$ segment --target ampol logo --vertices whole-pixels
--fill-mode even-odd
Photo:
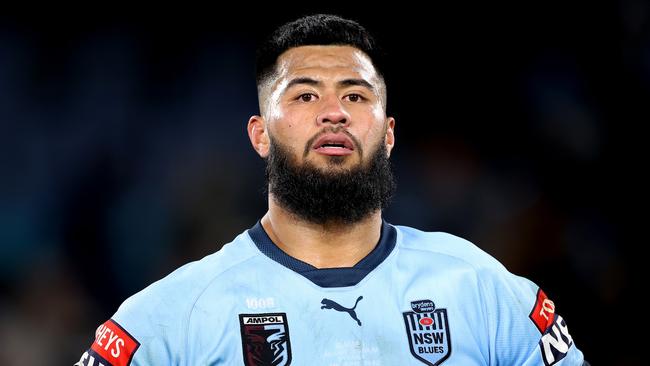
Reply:
[[[291,361],[291,347],[286,313],[266,313],[262,314],[239,314],[244,365],[249,366],[261,366],[265,365],[284,366],[290,365]]]

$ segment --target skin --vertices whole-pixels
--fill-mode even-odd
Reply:
[[[250,117],[247,128],[249,137],[256,152],[263,158],[268,157],[271,140],[277,141],[290,150],[295,162],[303,164],[308,162],[320,169],[333,171],[347,169],[360,164],[366,164],[371,154],[380,144],[384,144],[389,156],[394,144],[394,118],[385,116],[385,86],[366,54],[352,46],[302,46],[289,49],[278,58],[276,75],[259,92],[262,116],[257,115]],[[287,211],[269,194],[269,209],[261,221],[263,227],[277,246],[291,256],[319,268],[352,267],[373,250],[379,240],[381,227],[381,211],[377,210],[361,221],[353,224],[314,223],[306,222]],[[360,146],[356,146],[353,154],[342,157],[333,157],[317,153],[307,142],[323,130],[332,128],[347,131]],[[290,82],[299,78],[304,79],[297,83]],[[305,82],[304,77],[318,83]],[[344,80],[355,80],[345,84]]]

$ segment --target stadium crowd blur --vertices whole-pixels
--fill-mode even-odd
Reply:
[[[253,66],[256,37],[299,12],[271,17],[260,14],[196,14],[146,18],[123,16],[1,17],[0,32],[0,365],[38,365],[73,364],[91,343],[95,327],[111,316],[124,299],[184,263],[206,256],[256,222],[265,211],[264,164],[251,149],[245,130],[247,118],[257,112]],[[634,299],[634,254],[623,213],[637,200],[634,195],[634,127],[649,120],[639,101],[650,100],[650,5],[633,0],[614,3],[480,11],[468,15],[465,9],[443,9],[425,14],[413,9],[377,16],[358,11],[339,13],[360,21],[380,38],[388,55],[388,110],[397,120],[393,160],[399,190],[385,216],[388,221],[430,231],[446,231],[468,239],[501,260],[512,272],[531,278],[545,290],[569,325],[573,337],[593,365],[633,365],[642,362],[631,350],[642,345],[640,340],[630,340],[626,331],[643,309]]]

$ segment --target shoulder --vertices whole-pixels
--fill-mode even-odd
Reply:
[[[502,263],[470,241],[445,232],[426,232],[404,226],[396,226],[402,238],[399,242],[401,252],[415,252],[417,256],[424,256],[430,261],[436,261],[440,269],[460,271],[469,275],[486,293],[504,293],[534,295],[538,288],[536,284],[528,279],[511,273]],[[534,300],[534,296],[530,299]]]
[[[444,277],[444,280],[437,283],[438,288],[445,286],[450,289],[450,296],[462,296],[463,318],[472,320],[469,324],[485,324],[486,334],[492,345],[490,351],[499,363],[520,365],[539,364],[550,364],[563,359],[568,364],[582,364],[582,353],[574,346],[563,319],[555,311],[555,305],[537,285],[529,279],[511,273],[496,259],[469,241],[454,235],[442,232],[426,232],[404,226],[397,226],[398,234],[398,247],[408,265],[420,262],[420,269],[425,265],[427,275]],[[477,295],[472,302],[471,292]],[[478,327],[473,326],[473,330],[478,334]],[[476,309],[467,309],[469,305]],[[454,279],[450,286],[450,278]]]
[[[454,261],[461,265],[465,265],[478,270],[487,270],[504,271],[506,270],[499,261],[473,243],[465,239],[446,232],[428,232],[405,226],[396,226],[400,237],[398,239],[400,250],[420,252],[430,256],[446,257],[450,261]]]
[[[245,231],[217,252],[197,261],[184,265],[162,279],[152,284],[124,301],[112,318],[97,328],[95,340],[89,349],[82,356],[78,364],[97,361],[103,364],[128,364],[132,358],[135,364],[170,364],[187,349],[187,330],[190,316],[197,301],[206,290],[216,283],[226,283],[237,276],[236,269],[250,265],[259,254]]]
[[[173,326],[189,316],[194,304],[204,291],[214,283],[233,273],[233,269],[245,266],[247,262],[259,255],[259,252],[255,251],[246,232],[238,236],[231,242],[223,246],[220,250],[197,261],[186,264],[125,300],[113,317],[116,322],[130,329],[139,328],[146,333],[150,323],[154,323],[160,326]],[[151,329],[151,333],[157,333],[155,329]]]

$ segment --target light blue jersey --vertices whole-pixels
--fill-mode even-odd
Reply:
[[[508,272],[500,263],[468,241],[445,233],[430,233],[384,223],[379,243],[371,253],[352,268],[318,269],[285,254],[271,241],[259,222],[216,253],[184,266],[125,301],[113,317],[97,329],[95,341],[78,363],[85,366],[150,365],[323,365],[327,366],[380,365],[583,365],[583,355],[576,347],[561,316],[555,313],[555,306],[534,283]]]

